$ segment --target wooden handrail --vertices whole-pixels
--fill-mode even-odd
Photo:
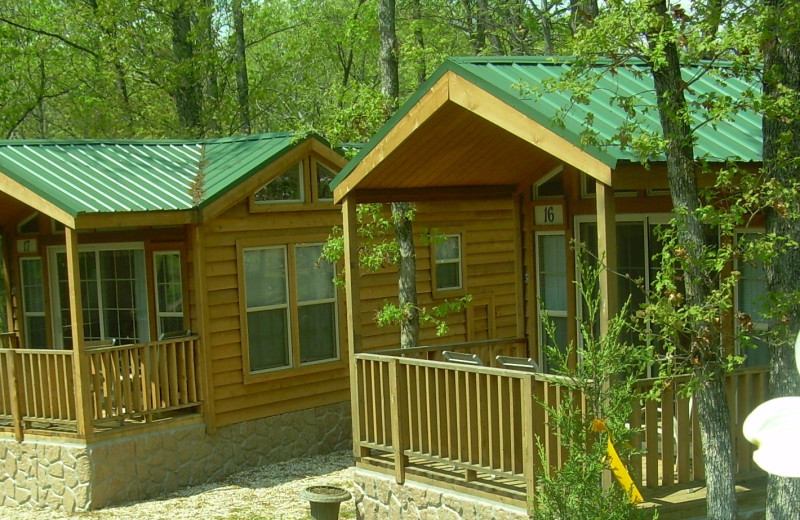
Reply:
[[[90,394],[90,420],[93,425],[109,426],[109,420],[122,424],[126,419],[139,418],[150,420],[155,414],[200,406],[200,393],[197,361],[199,335],[140,344],[91,348],[85,352],[89,370],[85,387]],[[69,428],[77,428],[76,388],[73,358],[79,353],[72,350],[14,349],[0,349],[0,418],[12,421],[17,439],[23,440],[23,431],[27,428],[53,424]]]
[[[569,378],[490,367],[472,366],[401,356],[402,350],[355,354],[357,401],[352,412],[358,416],[357,449],[375,450],[393,455],[395,479],[399,482],[409,478],[406,469],[412,458],[417,465],[424,461],[463,471],[462,485],[467,489],[478,474],[492,474],[517,482],[526,489],[528,506],[535,502],[536,474],[544,465],[558,467],[563,463],[567,451],[547,418],[547,406],[586,406],[583,396],[570,389]],[[634,446],[646,450],[645,455],[633,456],[629,468],[637,482],[651,488],[701,480],[704,476],[695,403],[679,395],[680,386],[689,378],[678,378],[677,382],[662,392],[660,401],[636,401],[630,425],[634,432]],[[726,376],[726,388],[733,402],[734,444],[740,475],[753,471],[752,448],[741,436],[739,426],[749,412],[766,398],[768,373],[765,367],[737,371]],[[636,385],[643,390],[656,382],[652,379],[639,381]],[[544,446],[544,460],[540,460],[536,439]],[[361,464],[370,465],[370,459],[362,457]]]

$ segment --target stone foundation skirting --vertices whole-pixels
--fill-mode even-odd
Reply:
[[[397,484],[392,477],[382,474],[361,469],[356,469],[354,475],[354,493],[358,519],[365,520],[445,519],[450,520],[530,520],[524,509],[422,484],[407,481],[403,484]]]
[[[84,511],[161,495],[182,487],[217,480],[236,472],[297,457],[327,453],[352,447],[349,401],[227,426],[210,435],[205,432],[205,424],[198,423],[89,444],[27,439],[20,443],[12,439],[0,439],[0,505],[46,508],[70,512]]]

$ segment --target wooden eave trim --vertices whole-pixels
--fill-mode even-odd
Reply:
[[[172,211],[126,212],[80,214],[75,218],[76,229],[112,229],[126,227],[173,226],[192,224],[197,221],[197,214],[195,210],[178,210]]]
[[[311,151],[333,165],[340,170],[348,163],[347,159],[319,141],[315,139],[310,139]]]
[[[75,217],[56,205],[17,182],[0,171],[0,191],[4,192],[23,203],[71,228],[76,229]]]
[[[456,75],[448,70],[420,99],[389,131],[386,135],[355,167],[349,174],[334,190],[334,203],[341,203],[342,199],[353,189],[386,157],[397,148],[420,126],[449,100],[449,87],[451,79]]]
[[[517,191],[517,185],[488,185],[486,186],[465,186],[395,189],[374,189],[358,190],[352,194],[357,203],[382,202],[399,202],[404,201],[413,202],[459,200],[509,200]]]
[[[469,81],[453,73],[449,78],[449,96],[450,100],[486,120],[495,124],[545,152],[586,173],[595,179],[607,185],[611,186],[611,167],[530,118]]]
[[[198,223],[206,222],[220,215],[244,199],[248,197],[274,177],[282,173],[288,168],[301,160],[313,150],[313,139],[308,139],[269,163],[246,180],[231,189],[207,206],[199,210]]]

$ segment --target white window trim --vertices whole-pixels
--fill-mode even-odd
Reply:
[[[66,246],[49,246],[47,249],[50,299],[53,312],[51,318],[53,342],[55,349],[64,349],[63,325],[61,318],[56,254],[66,252]],[[78,253],[105,251],[130,250],[140,250],[144,255],[145,249],[143,242],[125,242],[121,243],[93,244],[79,245]],[[106,330],[102,311],[99,318],[101,322],[101,330]],[[98,284],[98,301],[103,301],[100,284]],[[147,285],[145,280],[144,286],[146,290]],[[149,321],[149,308],[148,315]]]
[[[180,278],[181,290],[183,294],[183,268],[180,250],[165,250],[153,252],[153,278],[155,306],[155,317],[157,329],[157,337],[160,337],[162,333],[171,331],[162,331],[161,318],[184,318],[184,311],[176,312],[160,311],[160,305],[158,285],[159,284],[158,275],[158,260],[160,256],[177,255],[180,268]]]
[[[309,306],[317,304],[330,303],[334,303],[334,357],[330,358],[306,362],[299,362],[298,366],[307,366],[333,362],[341,359],[339,335],[340,326],[339,319],[338,290],[333,282],[330,283],[333,285],[333,298],[317,300],[311,300],[300,302],[298,297],[295,295],[298,311],[301,306]],[[295,250],[300,247],[312,247],[323,246],[325,243],[303,243],[293,245]],[[295,254],[294,276],[297,277],[296,252]],[[299,354],[302,360],[302,350]],[[295,317],[299,321],[299,316]],[[335,265],[334,267],[334,275],[335,273]],[[301,281],[297,280],[298,284]]]
[[[41,288],[42,292],[42,298],[44,299],[46,288],[44,285],[44,278],[42,258],[38,256],[33,257],[20,257],[20,277],[22,306],[25,340],[25,344],[26,348],[31,348],[30,333],[30,328],[28,325],[28,317],[37,317],[46,318],[46,306],[40,311],[27,311],[27,303],[25,300],[25,288],[26,286],[24,276],[25,270],[22,266],[24,262],[35,261],[39,262],[40,276],[41,274],[43,284]]]
[[[252,307],[247,307],[247,284],[243,287],[245,295],[246,320],[249,328],[249,313],[256,312],[283,309],[286,315],[287,321],[287,343],[285,347],[288,351],[287,364],[282,366],[275,367],[257,370],[252,370],[249,352],[251,348],[248,337],[247,341],[248,357],[248,363],[247,370],[249,374],[254,375],[280,371],[288,370],[294,367],[293,343],[291,305],[292,296],[290,292],[289,281],[289,259],[288,245],[273,245],[269,246],[264,246],[246,247],[242,249],[243,261],[247,251],[278,250],[282,250],[284,257],[284,278],[286,299],[285,303],[280,304]],[[243,276],[246,282],[246,275]]]
[[[458,264],[458,285],[456,286],[438,287],[439,281],[438,273],[436,273],[436,284],[435,291],[440,292],[458,291],[464,289],[463,270],[463,241],[461,233],[445,233],[437,236],[445,239],[456,238],[458,241],[458,258],[452,259],[441,259],[435,256],[434,263],[435,263],[434,268],[437,269],[439,265],[448,264]]]
[[[541,367],[545,367],[549,364],[546,361],[546,347],[547,341],[545,328],[542,325],[545,313],[548,317],[563,318],[568,319],[568,309],[562,310],[549,310],[542,307],[542,296],[541,264],[539,252],[539,238],[542,236],[560,236],[564,237],[566,248],[566,234],[564,230],[552,230],[550,231],[538,231],[534,233],[535,252],[534,257],[535,261],[536,291],[537,327],[539,350],[539,362]],[[565,268],[565,275],[568,274]],[[566,250],[564,254],[569,254]]]
[[[558,174],[563,172],[563,164],[557,166],[547,173],[538,181],[532,186],[532,196],[533,200],[554,200],[563,199],[565,195],[554,195],[544,196],[538,195],[538,188],[546,183]]]

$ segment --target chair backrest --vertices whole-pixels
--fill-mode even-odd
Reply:
[[[17,332],[6,332],[4,333],[0,333],[0,348],[19,348],[19,336]]]
[[[103,339],[101,340],[95,340],[85,341],[85,347],[88,349],[96,348],[109,347],[114,346],[114,339]]]
[[[191,329],[183,329],[181,330],[169,331],[161,333],[159,337],[159,341],[166,340],[175,339],[185,337],[191,335]]]
[[[443,351],[442,355],[444,359],[450,362],[458,364],[476,366],[483,366],[483,364],[476,354],[472,354],[462,353],[450,351]]]
[[[531,358],[515,357],[498,355],[496,359],[500,367],[503,368],[519,370],[531,372],[542,373],[538,363]]]

